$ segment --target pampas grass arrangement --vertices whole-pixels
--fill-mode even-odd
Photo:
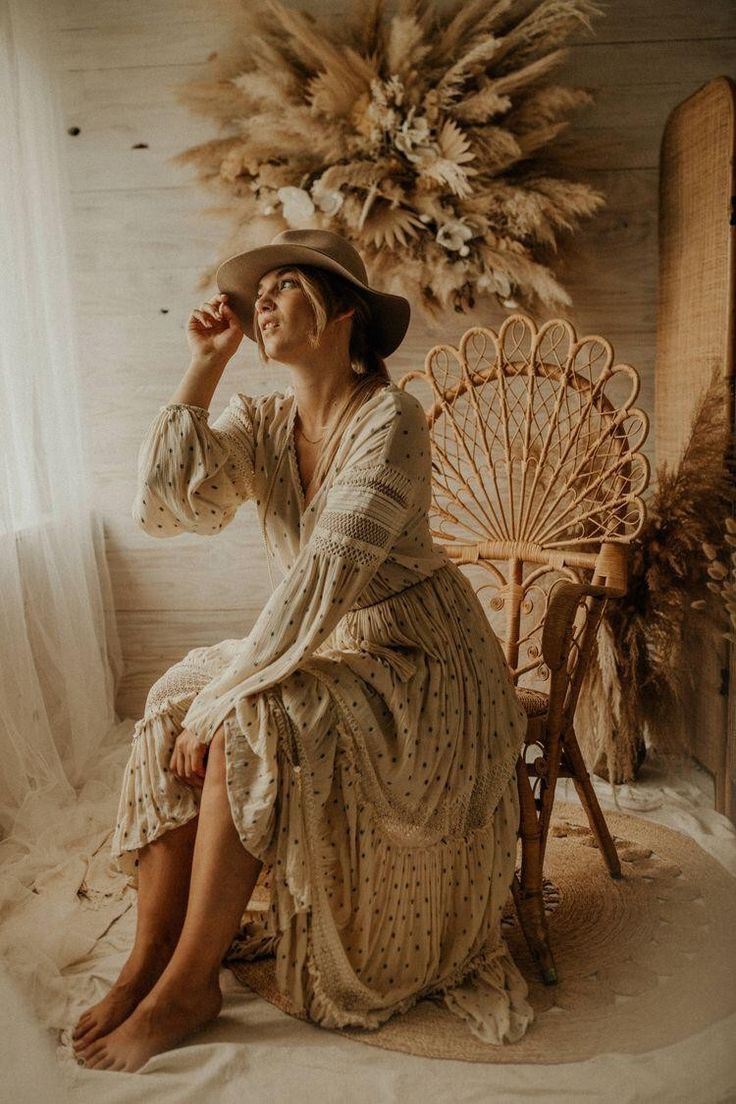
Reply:
[[[569,305],[572,301],[547,264],[562,232],[573,230],[604,203],[603,196],[585,184],[547,174],[540,156],[567,125],[569,112],[592,99],[588,92],[553,83],[550,76],[568,54],[561,44],[601,11],[589,0],[455,0],[441,6],[433,0],[399,0],[389,18],[383,0],[355,0],[346,12],[321,22],[276,0],[229,0],[228,9],[234,31],[232,48],[211,58],[212,78],[179,85],[176,97],[194,111],[212,117],[229,135],[184,150],[173,161],[196,166],[199,180],[227,196],[227,204],[208,211],[234,216],[235,230],[223,251],[230,254],[262,243],[284,229],[312,227],[334,230],[350,239],[363,254],[371,281],[406,295],[430,317],[449,307],[465,312],[481,295],[494,295],[508,308]],[[209,286],[215,268],[205,272],[198,287]]]
[[[676,468],[659,467],[654,491],[647,502],[647,521],[634,544],[627,596],[606,604],[576,713],[576,727],[587,761],[597,773],[616,783],[633,781],[644,753],[644,729],[652,747],[665,754],[682,754],[689,750],[685,705],[694,688],[695,671],[685,635],[694,609],[702,611],[700,630],[722,635],[726,617],[734,617],[736,590],[734,586],[736,557],[732,556],[730,582],[727,566],[717,557],[725,528],[727,547],[736,546],[736,521],[728,515],[733,511],[734,483],[727,464],[733,438],[725,414],[729,384],[716,369],[694,412],[687,444]],[[714,590],[723,598],[723,606],[706,602],[709,591]]]

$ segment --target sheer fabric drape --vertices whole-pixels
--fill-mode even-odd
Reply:
[[[47,22],[40,0],[0,0],[0,246],[0,406],[3,416],[0,443],[0,835],[7,837],[22,810],[24,820],[43,819],[44,800],[52,800],[57,807],[74,797],[110,728],[117,722],[113,705],[120,659],[100,521],[92,509],[79,408],[78,361],[66,229],[69,223],[69,191],[62,146],[64,132]]]

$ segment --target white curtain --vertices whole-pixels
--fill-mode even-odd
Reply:
[[[42,0],[0,0],[0,371],[0,763],[0,836],[8,837],[19,820],[41,822],[50,801],[58,808],[75,798],[103,742],[117,721],[113,704],[121,665],[101,523],[92,508],[79,405],[78,361],[67,235],[70,201],[63,145],[65,132],[59,102],[58,83]]]

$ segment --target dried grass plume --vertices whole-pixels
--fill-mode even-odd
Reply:
[[[689,750],[690,738],[687,728],[687,700],[696,689],[688,632],[693,629],[718,635],[723,634],[723,612],[734,610],[733,557],[729,584],[727,567],[713,569],[719,545],[736,546],[736,521],[727,517],[733,511],[734,485],[728,462],[732,446],[732,431],[727,417],[729,384],[717,367],[694,412],[687,443],[677,466],[657,469],[655,490],[647,502],[647,521],[633,548],[627,596],[606,605],[576,713],[576,728],[590,764],[616,782],[631,781],[635,776],[646,730],[651,746],[664,753],[681,754]],[[715,608],[705,600],[713,583],[720,581],[725,608]],[[693,617],[701,619],[699,626],[692,626]]]
[[[540,158],[567,125],[570,112],[591,100],[589,92],[554,83],[553,74],[567,55],[563,43],[601,12],[590,0],[457,0],[441,8],[434,0],[400,0],[389,18],[383,0],[355,0],[343,18],[319,21],[276,0],[231,2],[226,7],[233,30],[230,47],[210,60],[212,76],[176,87],[177,99],[212,120],[229,133],[181,152],[173,161],[196,166],[199,180],[220,193],[226,203],[209,211],[233,216],[235,229],[222,254],[260,245],[287,227],[325,227],[347,236],[363,254],[372,281],[406,295],[431,316],[449,307],[464,312],[482,295],[494,295],[509,308],[570,305],[571,299],[548,266],[561,234],[570,232],[604,203],[603,196],[585,184],[548,175]],[[199,287],[210,284],[215,268],[205,272]]]

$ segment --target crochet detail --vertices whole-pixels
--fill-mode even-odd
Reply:
[[[330,555],[336,555],[356,564],[367,566],[381,562],[393,545],[400,530],[406,522],[407,514],[413,502],[413,482],[404,472],[390,465],[381,464],[362,467],[350,467],[339,474],[330,488],[327,501],[314,531],[312,539],[316,548]]]
[[[390,542],[392,534],[383,526],[369,518],[350,512],[329,511],[326,521],[326,526],[334,533],[338,533],[354,540],[359,540],[377,547],[386,547]]]
[[[207,670],[204,664],[193,662],[186,657],[167,670],[150,688],[146,702],[143,721],[148,720],[166,710],[170,702],[196,696],[208,683],[216,672]]]
[[[341,485],[370,488],[375,492],[382,494],[403,506],[407,506],[411,498],[412,480],[401,470],[390,465],[380,464],[360,467],[354,466],[346,470],[338,476],[333,486]]]
[[[326,532],[316,527],[311,542],[316,550],[328,556],[338,556],[354,564],[361,566],[369,566],[377,562],[379,558],[368,550],[356,545],[344,542]]]
[[[246,500],[255,497],[254,478],[254,470],[249,456],[243,451],[242,442],[237,435],[229,431],[217,430],[215,434],[228,450],[228,457],[227,474],[237,493]]]
[[[477,781],[476,785],[470,794],[456,797],[451,803],[449,815],[448,835],[462,837],[492,823],[498,803],[512,775],[518,754],[517,748],[511,746],[504,757],[491,760]]]
[[[204,415],[206,419],[209,415],[209,409],[195,404],[181,403],[170,403],[161,407],[161,410],[172,410],[185,410],[190,412],[191,414],[200,416]]]

